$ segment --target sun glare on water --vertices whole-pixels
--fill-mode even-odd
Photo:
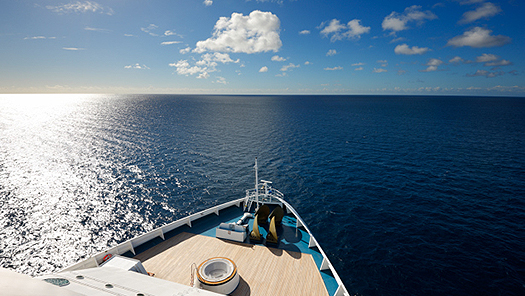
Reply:
[[[97,129],[95,122],[85,115],[97,113],[96,96],[90,95],[58,95],[54,94],[36,95],[0,95],[0,224],[5,225],[0,231],[2,256],[26,266],[33,266],[28,270],[17,270],[21,272],[37,273],[41,271],[51,271],[92,252],[92,244],[88,244],[86,240],[93,241],[92,233],[105,229],[105,224],[112,210],[111,201],[104,169],[107,165],[93,153],[92,147],[96,145],[93,131]],[[23,250],[42,250],[42,253],[29,254],[15,247],[22,244],[28,244],[34,246]],[[86,228],[86,221],[90,221],[91,228],[95,225],[100,225],[97,229]]]

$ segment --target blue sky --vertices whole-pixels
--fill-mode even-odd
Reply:
[[[491,1],[477,0],[445,0],[408,2],[395,0],[321,1],[302,0],[262,1],[229,0],[179,1],[156,0],[148,1],[29,1],[3,1],[0,5],[0,42],[1,52],[0,93],[181,93],[240,94],[440,94],[525,96],[525,20],[525,3],[520,0]]]

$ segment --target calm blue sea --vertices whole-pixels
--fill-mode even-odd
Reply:
[[[56,271],[92,254],[156,227],[216,204],[242,197],[254,182],[253,159],[258,156],[260,178],[271,181],[302,216],[335,266],[351,295],[525,295],[525,98],[484,97],[380,96],[191,96],[169,95],[0,95],[0,266],[33,275]]]

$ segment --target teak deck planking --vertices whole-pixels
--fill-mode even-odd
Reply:
[[[184,232],[174,237],[169,239],[134,257],[142,262],[147,271],[154,273],[155,277],[190,286],[191,276],[191,266],[194,262],[197,267],[206,260],[213,257],[225,257],[234,261],[240,276],[240,282],[238,287],[231,295],[237,296],[294,295],[329,295],[316,265],[311,255],[302,253],[266,247],[261,245],[255,245],[240,243],[199,235]],[[193,281],[198,282],[196,273]]]

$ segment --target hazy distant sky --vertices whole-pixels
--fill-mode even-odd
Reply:
[[[75,1],[31,1],[21,0],[0,2],[0,93],[33,92],[124,93],[148,93],[317,94],[427,94],[508,95],[525,96],[525,2],[521,0],[488,1],[480,0],[403,1],[395,0],[320,1],[304,0],[261,1],[227,0]]]

